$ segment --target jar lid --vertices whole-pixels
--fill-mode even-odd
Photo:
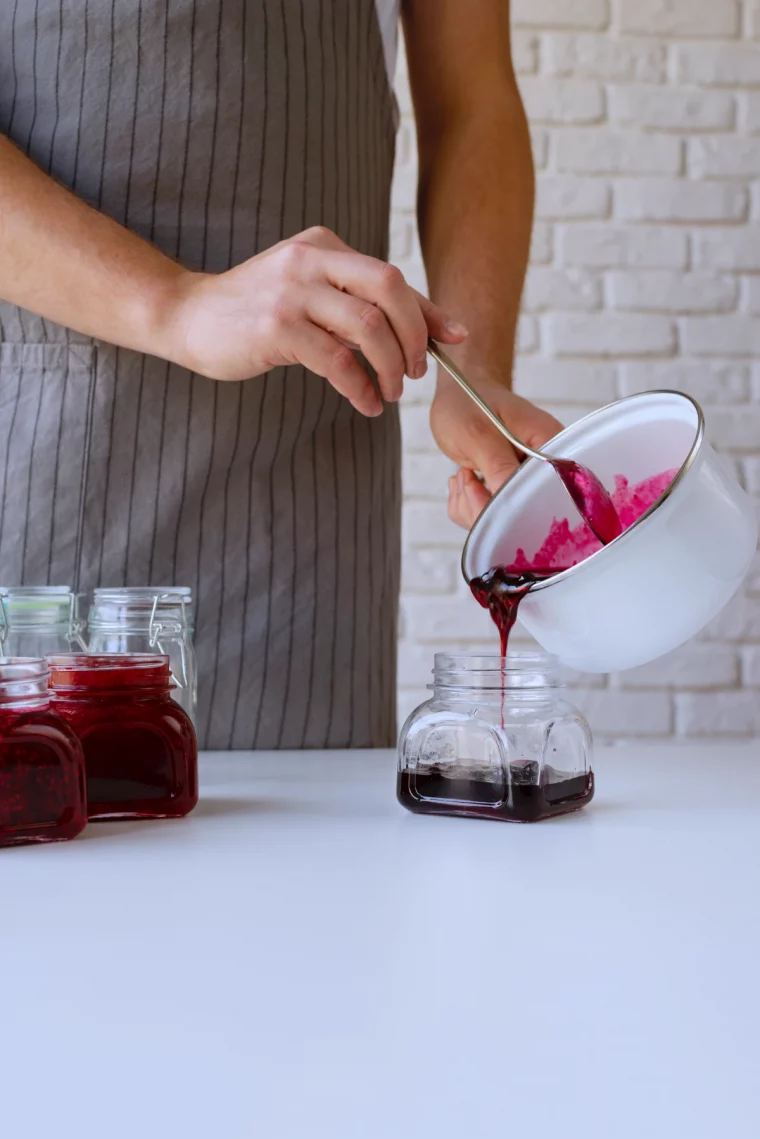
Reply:
[[[0,586],[0,600],[2,604],[2,618],[10,625],[27,628],[41,625],[46,627],[56,624],[70,624],[74,614],[76,598],[69,586],[20,587]]]
[[[114,691],[127,688],[143,688],[164,689],[169,686],[171,678],[169,656],[159,654],[105,654],[73,653],[69,654],[53,654],[48,656],[50,671],[50,687],[57,692],[92,690],[105,690]]]

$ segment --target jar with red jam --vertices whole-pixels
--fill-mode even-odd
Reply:
[[[46,660],[31,658],[6,658],[0,661],[0,846],[60,841],[73,838],[81,832],[87,821],[84,756],[81,744],[69,725],[51,710],[48,688],[49,669]]]
[[[50,679],[53,709],[69,724],[81,741],[84,750],[90,820],[181,817],[189,813],[198,801],[197,744],[190,716],[173,700],[169,656],[141,654],[79,654],[50,656]]]

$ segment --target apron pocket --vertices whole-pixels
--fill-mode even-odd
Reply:
[[[96,346],[89,344],[0,343],[0,582],[5,585],[71,584],[74,578],[81,521],[82,488],[96,365]]]

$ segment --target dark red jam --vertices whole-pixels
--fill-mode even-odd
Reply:
[[[77,736],[62,719],[51,711],[47,694],[47,664],[41,660],[15,658],[0,663],[0,807],[0,847],[72,839],[81,832],[87,821],[84,756]],[[16,677],[8,679],[12,671]]]
[[[198,800],[197,745],[192,723],[186,712],[173,700],[168,656],[139,654],[74,655],[50,657],[52,707],[74,729],[84,748],[90,819],[183,817],[194,808]]]
[[[426,765],[424,772],[406,771],[398,773],[397,796],[402,806],[416,813],[461,816],[519,822],[532,822],[577,810],[590,802],[594,793],[594,773],[570,774],[558,772],[547,766],[540,773],[536,761],[522,760],[509,764],[510,775],[508,785],[502,780],[493,781],[447,770],[445,765]]]

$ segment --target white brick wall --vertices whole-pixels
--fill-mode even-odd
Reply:
[[[681,388],[703,402],[713,443],[731,455],[747,488],[760,501],[760,2],[729,0],[512,0],[515,60],[531,122],[538,175],[537,218],[516,363],[516,388],[567,422],[618,396],[657,387]],[[661,662],[611,678],[578,678],[575,692],[599,737],[707,737],[760,736],[760,554],[746,587],[702,637]],[[432,383],[413,384],[403,406],[405,505],[399,708],[402,717],[424,697],[435,648],[496,648],[489,618],[470,600],[458,567],[463,535],[446,519],[446,480],[452,464],[437,454],[426,418]],[[415,159],[408,87],[402,58],[397,86],[403,117],[394,200],[393,257],[416,284],[425,282],[414,225]]]

